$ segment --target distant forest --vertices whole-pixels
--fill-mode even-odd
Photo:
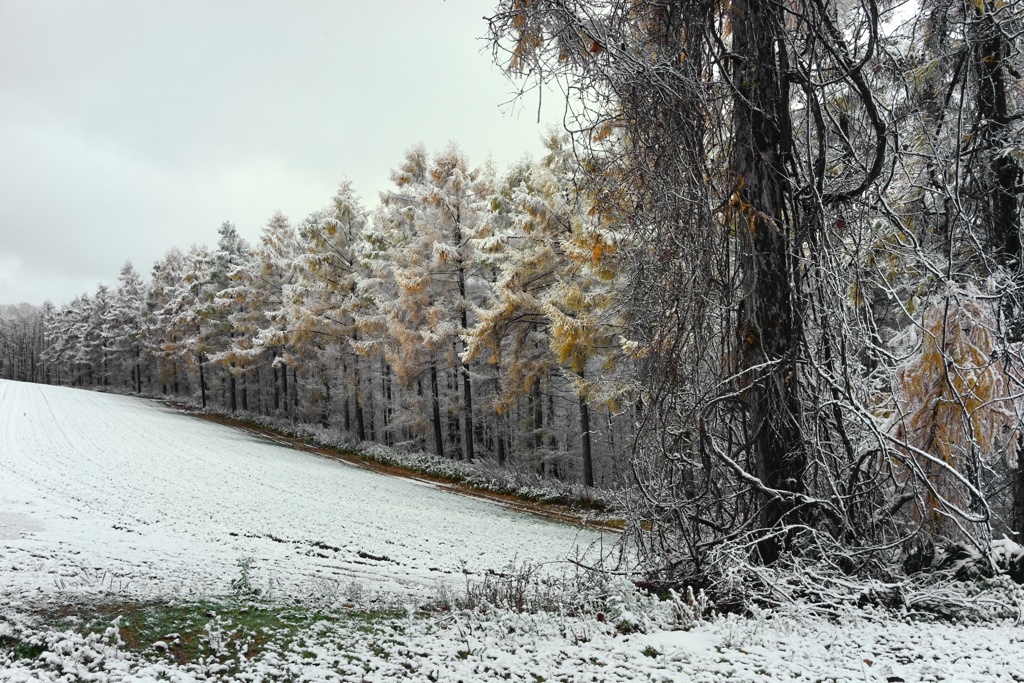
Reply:
[[[825,600],[865,591],[863,579],[892,583],[954,569],[959,578],[1013,570],[996,548],[1018,547],[1024,529],[1024,457],[1020,456],[1024,402],[1024,270],[1021,259],[1024,120],[1021,2],[834,3],[739,0],[727,4],[622,0],[502,0],[488,23],[495,59],[525,84],[558,84],[566,94],[566,134],[549,138],[545,157],[499,171],[471,165],[455,145],[435,153],[414,147],[398,165],[377,207],[361,207],[346,184],[323,209],[297,223],[274,215],[255,246],[243,242],[230,222],[220,226],[217,247],[167,253],[146,282],[127,264],[116,288],[101,287],[60,307],[7,306],[0,311],[0,375],[16,379],[178,397],[205,406],[320,423],[364,441],[517,468],[622,492],[629,515],[627,531],[657,582],[695,582],[727,594],[815,595]]]

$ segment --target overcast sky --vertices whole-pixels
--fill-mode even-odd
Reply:
[[[482,38],[491,4],[486,0],[358,0],[286,1],[0,0],[0,303],[62,303],[102,282],[114,284],[121,265],[129,258],[144,277],[169,248],[216,242],[216,228],[227,219],[252,241],[276,209],[296,222],[328,202],[342,179],[348,177],[369,204],[389,185],[389,172],[417,141],[434,151],[456,140],[476,165],[491,156],[501,169],[527,153],[539,155],[546,126],[560,120],[561,108],[546,104],[538,125],[535,94],[508,108],[514,87],[494,64]]]

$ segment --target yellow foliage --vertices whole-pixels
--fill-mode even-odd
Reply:
[[[507,67],[509,72],[520,74],[524,72],[529,61],[536,53],[543,42],[542,32],[527,19],[530,0],[518,0],[513,4],[514,12],[511,22],[515,37],[515,44],[512,51],[512,56]]]
[[[900,416],[894,423],[894,436],[908,445],[927,453],[970,479],[969,472],[977,469],[978,463],[1003,456],[1011,460],[1016,457],[1017,436],[1022,432],[1009,379],[1022,379],[1021,368],[1007,359],[998,359],[993,313],[972,291],[966,296],[948,296],[932,304],[924,313],[921,330],[923,337],[920,349],[898,372],[896,392]],[[970,501],[962,482],[940,464],[910,451],[939,496],[962,509],[968,509]],[[939,500],[930,492],[915,516],[937,532],[944,522]]]
[[[598,142],[607,138],[611,135],[613,128],[610,122],[607,122],[600,126],[593,136],[593,141]]]

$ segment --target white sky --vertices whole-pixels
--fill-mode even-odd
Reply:
[[[492,157],[501,170],[527,153],[539,155],[546,126],[561,121],[562,103],[552,96],[538,125],[536,95],[528,95],[514,108],[505,107],[516,89],[494,64],[482,38],[492,5],[488,0],[289,0],[165,0],[0,0],[0,304],[50,300],[59,305],[102,282],[113,284],[125,259],[144,275],[169,248],[216,242],[218,225],[230,219],[250,241],[277,209],[296,222],[328,202],[342,178],[349,178],[369,205],[389,184],[389,173],[410,146],[421,141],[432,151],[456,140],[476,165]]]

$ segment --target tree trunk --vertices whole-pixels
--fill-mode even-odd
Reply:
[[[463,434],[464,442],[464,453],[467,461],[472,462],[475,456],[474,449],[474,424],[472,402],[472,392],[468,366],[463,363],[462,368],[463,402],[464,424]]]
[[[552,451],[557,451],[559,447],[559,442],[556,430],[556,412],[554,398],[554,389],[550,371],[548,377],[548,412],[547,427],[550,434],[549,445]]]
[[[462,445],[462,440],[459,415],[449,408],[448,415],[448,432],[449,442],[457,447],[456,458],[461,460],[464,456]],[[450,374],[446,373],[449,395],[457,396],[458,376],[458,370],[453,370]]]
[[[580,419],[581,445],[584,484],[589,487],[594,487],[594,482],[591,440],[589,406],[585,394],[581,392],[578,395]],[[580,379],[584,379],[584,374],[582,370],[577,373]]]
[[[349,382],[347,365],[344,359],[344,355],[342,355],[342,376],[344,379],[344,389],[342,406],[343,422],[343,427],[346,432],[351,432],[350,409],[350,405],[351,383]]]
[[[262,414],[261,407],[262,381],[260,365],[257,358],[256,364],[251,367],[246,376],[246,384],[251,384],[251,390],[249,398],[251,412],[258,414]]]
[[[530,398],[530,402],[532,406],[533,430],[533,447],[537,449],[543,448],[543,397],[541,391],[541,381],[539,376],[535,382],[531,391]]]
[[[204,367],[204,360],[202,352],[198,351],[198,364],[200,384],[201,394],[201,406],[205,409],[207,405],[206,386]]]
[[[382,413],[382,432],[386,445],[390,446],[393,445],[393,436],[390,429],[391,419],[391,399],[392,401],[391,389],[390,368],[383,356],[381,358],[381,381],[383,408]]]
[[[1024,444],[1018,444],[1017,465],[1012,474],[1013,480],[1013,501],[1011,523],[1011,529],[1016,532],[1015,541],[1020,544],[1024,537],[1024,461]]]
[[[988,194],[985,218],[990,227],[993,247],[999,252],[1001,263],[1011,268],[1019,265],[1021,249],[1018,181],[1022,171],[1013,155],[1001,153],[1008,144],[1015,141],[1006,139],[1010,120],[1008,109],[1004,61],[1010,54],[997,16],[995,3],[989,0],[975,6],[974,38],[976,42],[975,59],[979,75],[977,102],[982,136],[986,143],[989,165],[986,181]]]
[[[293,408],[293,421],[295,420],[298,412],[299,404],[299,387],[297,375],[297,367],[293,367],[292,376]]]
[[[286,416],[289,414],[289,398],[288,371],[287,365],[281,362],[281,373],[282,395],[284,411]]]
[[[739,89],[734,99],[734,136],[732,170],[739,197],[736,220],[740,266],[743,272],[742,295],[739,311],[740,368],[744,392],[749,403],[754,473],[768,488],[792,492],[803,492],[806,461],[800,429],[796,357],[800,336],[793,281],[796,276],[790,247],[794,240],[786,203],[788,161],[792,146],[789,87],[786,77],[787,58],[780,34],[784,29],[786,7],[771,0],[735,0],[732,5],[733,49],[736,54],[733,81]],[[770,494],[763,504],[761,524],[765,530],[799,522],[792,505]],[[763,562],[773,563],[788,544],[791,535],[765,537],[758,545]]]
[[[278,374],[278,366],[272,362],[273,380],[273,390],[274,400],[273,404],[274,412],[277,413],[280,408],[280,382]]]
[[[364,413],[361,395],[361,381],[358,362],[358,358],[354,359],[353,378],[354,403],[357,432],[360,442],[366,441],[366,433],[364,419]]]
[[[376,411],[375,406],[372,402],[368,417],[368,426],[369,440],[374,442],[378,441],[375,423]],[[372,397],[372,387],[371,389],[371,399]]]
[[[142,393],[141,386],[141,370],[139,360],[139,351],[137,346],[135,349],[135,363],[134,367],[135,371],[136,391],[137,395]],[[205,408],[205,402],[204,405]]]
[[[464,431],[464,450],[467,461],[472,462],[474,458],[474,432],[473,403],[469,364],[463,361],[462,366],[463,406],[465,426]],[[460,294],[465,302],[465,285],[463,269],[460,265],[458,276]],[[468,330],[468,319],[465,304],[461,313],[461,323],[463,331]]]
[[[999,263],[1016,275],[1018,295],[1024,288],[1024,275],[1020,262],[1022,249],[1020,231],[1019,181],[1023,172],[1013,155],[1001,153],[1013,140],[1008,139],[1010,119],[1007,99],[1005,65],[1004,61],[1012,52],[1012,46],[1007,44],[992,2],[983,2],[975,7],[973,30],[975,63],[979,78],[977,104],[982,136],[988,156],[988,167],[981,170],[986,196],[981,198],[983,204],[982,219],[990,228],[990,242]],[[1013,474],[1013,495],[1010,528],[1018,534],[1018,542],[1024,534],[1024,455],[1019,455]],[[1003,306],[1008,328],[1005,332],[1008,342],[1019,342],[1024,336],[1024,322],[1021,315],[1021,301],[1008,299]]]
[[[440,406],[438,386],[436,363],[431,356],[430,370],[432,411],[433,433],[434,437],[435,453],[440,457],[444,457],[444,452],[443,439],[441,425]]]
[[[500,415],[496,426],[497,452],[498,464],[503,467],[506,463],[507,456],[506,452],[505,437],[504,430],[500,428],[502,427]]]
[[[499,466],[504,466],[506,461],[505,436],[506,431],[505,426],[506,417],[504,410],[494,410],[493,435],[488,444],[489,450],[493,444],[497,457]],[[501,366],[500,356],[495,365],[495,397],[500,398],[503,394]]]
[[[329,418],[331,403],[331,391],[329,378],[330,374],[325,369],[324,374],[323,381],[325,393],[325,397],[322,403],[321,414],[321,419],[320,419],[322,426],[327,427],[329,426]]]

